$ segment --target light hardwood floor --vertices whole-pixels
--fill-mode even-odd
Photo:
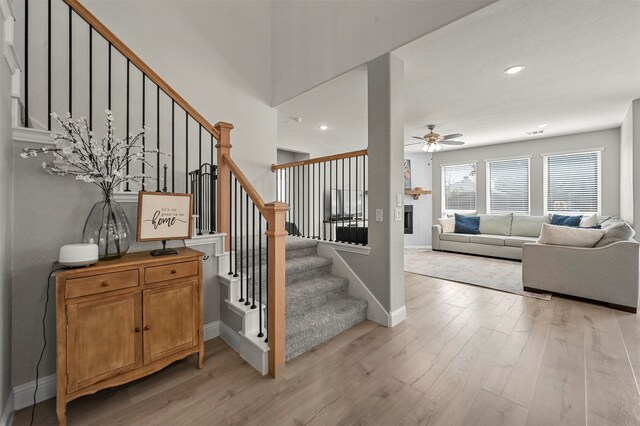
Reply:
[[[219,338],[206,342],[205,368],[197,371],[194,358],[179,362],[148,378],[72,402],[67,411],[69,425],[180,425],[213,424],[292,425],[372,424],[487,425],[640,425],[640,393],[637,379],[640,375],[640,316],[582,302],[556,297],[546,301],[406,273],[407,320],[391,329],[367,321],[288,363],[283,377],[275,380],[260,376]],[[55,402],[50,400],[37,405],[36,424],[55,424]],[[30,409],[16,413],[14,425],[29,424]]]

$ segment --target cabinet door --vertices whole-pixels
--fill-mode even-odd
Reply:
[[[198,286],[198,279],[194,279],[143,291],[144,341],[144,363],[147,364],[175,353],[194,347],[197,343],[198,322],[197,317],[198,296],[197,292]]]
[[[72,392],[106,379],[142,366],[142,327],[141,296],[139,292],[90,301],[70,304],[67,308],[68,321],[67,336],[67,380],[68,392]]]

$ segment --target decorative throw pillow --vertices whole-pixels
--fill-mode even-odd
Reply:
[[[453,218],[440,218],[438,220],[442,228],[442,232],[445,233],[454,233],[455,231],[455,219]]]
[[[586,229],[574,227],[569,227],[562,225],[543,224],[540,237],[537,242],[540,244],[557,245],[576,247],[583,247],[592,248],[604,235],[606,231],[595,229]]]
[[[480,222],[480,218],[477,216],[466,216],[458,214],[455,214],[455,232],[465,234],[480,234],[479,226]]]
[[[598,216],[594,214],[590,216],[583,216],[580,222],[579,226],[583,228],[587,228],[592,227],[599,225]]]
[[[567,216],[554,214],[551,218],[551,224],[554,225],[564,226],[571,227],[579,227],[582,219],[582,215],[578,216]]]
[[[597,242],[596,247],[600,247],[608,245],[618,241],[627,241],[632,239],[635,234],[635,232],[629,224],[622,220],[617,220],[609,225],[604,227],[605,234],[602,239]]]

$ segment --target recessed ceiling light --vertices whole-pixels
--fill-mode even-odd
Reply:
[[[504,70],[504,73],[507,74],[516,74],[520,72],[525,69],[525,66],[523,65],[514,65],[516,66],[512,66]]]
[[[537,127],[542,129],[543,128],[547,127],[548,125],[547,123],[544,123],[537,125]]]
[[[539,135],[544,133],[544,130],[540,129],[541,130],[531,130],[526,132],[527,135],[532,136]]]
[[[328,126],[324,124],[322,125],[320,125],[319,128],[320,130],[324,130],[323,131],[328,129]]]

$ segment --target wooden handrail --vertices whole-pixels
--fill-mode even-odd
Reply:
[[[336,160],[356,157],[361,156],[368,155],[368,151],[365,149],[361,150],[338,154],[331,155],[327,156],[304,160],[281,164],[272,164],[271,168],[272,172],[282,169],[306,165]]]
[[[163,79],[156,73],[139,57],[132,51],[101,22],[87,9],[77,0],[63,0],[71,9],[87,23],[99,34],[134,65],[154,83],[169,97],[193,118],[197,122],[218,140],[221,137],[219,131],[197,111],[183,98]]]
[[[227,155],[223,154],[222,158],[225,163],[229,168],[240,184],[263,216],[267,216],[267,212],[265,207],[265,203],[254,187],[235,162]]]

